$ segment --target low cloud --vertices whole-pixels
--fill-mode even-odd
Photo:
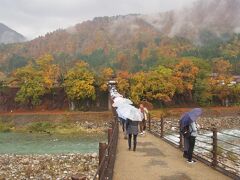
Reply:
[[[1,0],[0,13],[0,22],[1,22],[27,37],[29,39],[31,39],[44,34],[50,31],[54,31],[56,29],[69,27],[81,22],[87,20],[100,16],[109,16],[122,15],[134,13],[143,14],[147,14],[161,12],[182,7],[183,6],[191,3],[196,0],[168,0],[170,1],[162,0],[147,0],[149,1],[136,0],[69,0],[68,1],[62,0]]]

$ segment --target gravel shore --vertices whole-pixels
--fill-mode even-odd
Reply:
[[[0,155],[0,180],[11,180],[15,179],[22,180],[22,179],[26,180],[30,179],[39,180],[64,180],[71,179],[71,176],[77,175],[82,176],[86,176],[87,179],[93,179],[98,166],[98,157],[97,153],[92,153],[90,154],[58,154],[30,155],[26,155],[4,154]]]

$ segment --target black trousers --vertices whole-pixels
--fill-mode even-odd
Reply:
[[[140,123],[140,131],[142,132],[146,130],[146,120],[144,118]]]
[[[136,150],[137,140],[137,135],[133,135],[133,143],[134,147],[133,145],[134,150]],[[130,150],[131,148],[131,146],[132,134],[129,134],[128,137],[128,144]]]
[[[190,136],[189,138],[189,142],[188,157],[188,161],[192,161],[192,157],[195,144],[195,139],[197,138],[193,136]]]
[[[125,120],[122,120],[122,129],[124,133],[125,130]]]

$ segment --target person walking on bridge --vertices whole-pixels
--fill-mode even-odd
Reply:
[[[139,121],[133,121],[129,119],[128,118],[126,122],[126,126],[128,137],[128,147],[130,151],[131,149],[132,136],[133,138],[133,151],[136,151],[137,142],[138,130]]]
[[[202,109],[200,108],[195,108],[189,112],[185,113],[181,118],[180,121],[180,130],[184,137],[184,152],[183,156],[188,158],[188,162],[190,163],[194,163],[195,161],[192,160],[192,157],[195,144],[195,140],[197,135],[197,126],[196,122],[199,117],[200,117],[202,113]]]
[[[131,150],[131,146],[132,136],[133,138],[133,149],[135,152],[137,143],[138,128],[139,122],[142,121],[142,116],[140,110],[133,106],[128,104],[125,104],[125,105],[118,107],[117,110],[118,114],[119,114],[126,119],[126,130],[128,137],[128,144],[129,150]]]
[[[146,122],[148,119],[148,111],[146,107],[145,108],[143,104],[140,104],[139,107],[139,109],[142,114],[143,119],[142,120],[140,123],[140,129],[141,135],[145,134],[146,126]]]

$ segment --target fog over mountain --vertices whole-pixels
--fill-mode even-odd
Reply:
[[[13,30],[5,25],[1,23],[0,24],[0,44],[7,44],[12,43],[21,42],[25,41],[25,37],[19,33]]]
[[[153,15],[143,15],[142,18],[159,30],[162,33],[170,37],[176,36],[180,36],[192,40],[197,43],[203,43],[202,35],[206,35],[206,33],[219,37],[226,37],[231,34],[240,32],[240,0],[200,0],[195,2],[191,5],[182,9],[165,13],[161,13]]]
[[[105,18],[96,18],[92,21],[88,21],[88,23],[93,23],[98,29],[102,23],[104,31],[110,35],[110,36],[114,34],[114,39],[120,39],[127,36],[133,36],[137,33],[142,29],[145,34],[144,28],[148,27],[153,33],[153,31],[162,36],[167,36],[171,38],[176,36],[185,38],[189,40],[195,44],[201,45],[207,43],[209,39],[220,38],[223,40],[228,40],[235,33],[240,33],[240,0],[198,0],[190,5],[183,8],[162,13],[154,14],[145,14],[147,15],[137,14],[130,15],[111,17],[105,17],[106,21],[102,20]],[[67,32],[73,33],[77,33],[78,30],[85,26],[85,22],[72,27],[67,29]]]

